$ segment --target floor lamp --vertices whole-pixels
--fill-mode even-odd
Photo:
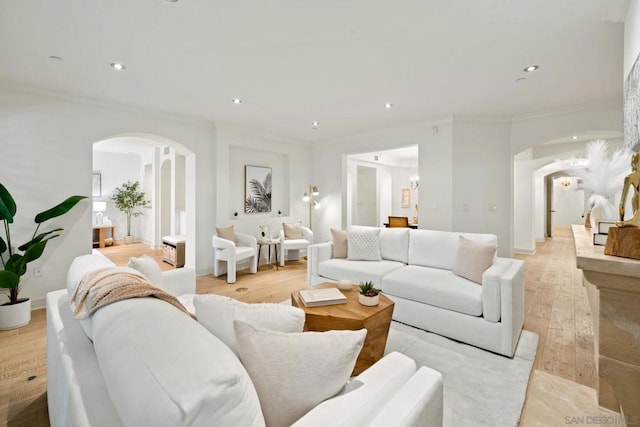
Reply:
[[[312,229],[312,215],[313,209],[319,209],[321,206],[319,202],[315,199],[319,194],[318,187],[314,185],[309,185],[308,192],[305,192],[302,199],[305,202],[309,204],[309,228]]]

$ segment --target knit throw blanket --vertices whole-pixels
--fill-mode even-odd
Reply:
[[[74,318],[83,319],[92,315],[99,309],[112,303],[131,298],[146,297],[154,297],[166,301],[187,314],[190,314],[175,297],[150,283],[144,275],[133,269],[126,267],[109,267],[88,273],[82,278],[75,290],[70,302]]]

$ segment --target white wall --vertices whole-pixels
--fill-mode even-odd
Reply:
[[[535,250],[534,219],[534,172],[532,166],[532,149],[528,149],[515,156],[514,163],[514,191],[513,195],[514,215],[514,251],[520,253],[533,254]]]
[[[427,192],[431,198],[446,206],[451,192],[430,189],[429,184],[440,185],[442,174],[432,172],[438,165],[438,158],[423,155],[423,146],[426,153],[442,153],[441,140],[447,137],[445,132],[432,136],[432,127],[441,123],[446,127],[447,121],[412,124],[376,130],[371,132],[328,141],[312,148],[312,159],[313,179],[321,188],[322,207],[314,218],[314,230],[316,241],[326,241],[331,240],[330,228],[345,228],[349,223],[348,216],[350,212],[347,186],[353,183],[348,177],[347,155],[405,147],[411,145],[419,145],[419,166],[423,163],[426,176],[423,181],[422,167],[418,166],[421,172],[420,201]],[[451,221],[444,209],[438,212],[444,218],[442,222]],[[445,187],[449,185],[445,179]]]
[[[510,148],[510,121],[502,119],[470,118],[454,118],[453,125],[453,230],[467,232],[491,233],[497,235],[499,245],[498,252],[499,256],[511,257],[512,251],[511,220],[512,210],[512,158]]]
[[[116,134],[142,131],[165,137],[183,144],[196,154],[196,164],[191,166],[197,173],[195,221],[191,226],[199,232],[194,246],[187,248],[187,262],[200,270],[207,267],[212,254],[210,239],[214,229],[215,185],[214,163],[215,131],[211,125],[190,121],[182,121],[172,117],[32,92],[0,82],[0,139],[2,146],[0,161],[1,181],[12,191],[20,210],[18,224],[30,223],[34,214],[57,203],[72,194],[91,195],[92,146],[94,142]],[[33,298],[33,306],[42,306],[46,292],[65,287],[66,272],[74,257],[91,252],[91,233],[92,215],[90,199],[83,202],[71,214],[53,221],[50,226],[56,225],[65,228],[63,235],[51,242],[44,255],[36,264],[42,268],[43,277],[35,279],[28,271],[23,281],[23,296]],[[16,229],[15,240],[22,241],[33,231],[30,227]]]
[[[624,23],[624,63],[622,80],[626,79],[640,52],[640,2],[637,0],[630,0]]]
[[[126,215],[117,208],[114,201],[109,198],[116,187],[120,187],[128,181],[133,182],[139,182],[142,186],[142,173],[141,156],[134,154],[115,153],[95,151],[93,155],[93,168],[95,172],[100,172],[102,180],[102,197],[93,199],[96,201],[105,201],[107,204],[107,209],[104,213],[112,222],[116,226],[115,233],[116,240],[121,241],[126,234],[127,228]],[[132,219],[132,235],[140,239],[144,240],[144,232],[145,228],[143,225],[145,219],[144,216]],[[140,208],[139,211],[148,214],[149,210]],[[150,200],[149,194],[146,200]]]
[[[215,191],[215,197],[217,208],[215,214],[208,219],[212,227],[221,227],[233,225],[237,231],[257,236],[260,224],[269,226],[275,231],[282,228],[282,222],[290,222],[301,221],[308,226],[309,216],[308,204],[302,201],[303,193],[308,191],[308,185],[315,184],[319,186],[321,204],[326,191],[324,187],[312,181],[310,162],[310,147],[295,142],[262,135],[254,134],[248,131],[218,126],[214,171],[217,183],[208,183]],[[272,212],[268,214],[244,214],[244,168],[246,164],[271,166],[274,180],[273,189]],[[277,217],[277,209],[282,209],[283,216]],[[211,234],[206,236],[210,245]],[[233,216],[234,212],[238,212],[238,217]],[[314,211],[314,222],[315,216],[318,211]]]
[[[396,216],[406,216],[411,221],[414,216],[418,216],[414,205],[419,204],[418,189],[414,190],[410,190],[410,178],[413,176],[418,175],[418,168],[404,167],[394,167],[392,171],[393,175],[392,207],[392,211],[391,215]],[[402,201],[402,189],[409,189],[410,195],[410,207],[403,208],[401,205]]]

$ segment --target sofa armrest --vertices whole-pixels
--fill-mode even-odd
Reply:
[[[483,273],[482,280],[482,292],[483,314],[484,319],[491,322],[499,322],[501,318],[501,281],[502,277],[511,265],[512,260],[504,258],[496,258],[491,266]]]
[[[422,366],[385,405],[372,422],[367,425],[373,427],[385,427],[392,426],[407,427],[411,426],[438,427],[443,426],[443,379],[441,373],[430,368]]]
[[[393,352],[384,357],[348,383],[340,394],[321,403],[296,422],[293,426],[300,427],[339,425],[343,427],[368,425],[384,405],[403,387],[416,371],[416,366],[414,360],[398,352]]]
[[[524,262],[520,260],[504,258],[497,258],[494,263],[483,275],[482,295],[483,303],[483,316],[486,320],[494,322],[501,322],[506,331],[502,336],[502,354],[513,355],[524,320],[524,297],[525,293],[524,274]]]
[[[186,267],[176,269],[168,270],[162,272],[162,289],[175,296],[186,294],[194,294],[196,291],[196,274],[194,268]]]
[[[302,234],[304,239],[308,240],[310,244],[313,244],[314,240],[314,234],[312,230],[306,227],[302,226],[301,229]]]
[[[256,237],[248,234],[240,233],[236,233],[236,238],[238,245],[248,246],[256,248],[257,246],[257,241]]]
[[[212,244],[213,248],[218,249],[224,249],[231,250],[235,248],[236,244],[230,240],[219,237],[215,234],[212,238]]]
[[[307,249],[307,280],[308,286],[311,286],[311,278],[319,275],[319,266],[320,262],[331,259],[332,257],[332,242],[321,243],[309,245]]]

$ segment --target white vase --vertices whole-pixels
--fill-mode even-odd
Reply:
[[[352,289],[352,284],[350,280],[342,279],[337,282],[337,288],[343,291],[351,291]]]
[[[31,316],[31,299],[25,299],[16,304],[6,305],[0,305],[0,330],[6,330],[18,328],[26,325],[30,322]]]
[[[368,296],[366,296],[362,294],[359,294],[359,303],[366,306],[377,306],[379,303],[379,295],[373,296],[374,297]]]

